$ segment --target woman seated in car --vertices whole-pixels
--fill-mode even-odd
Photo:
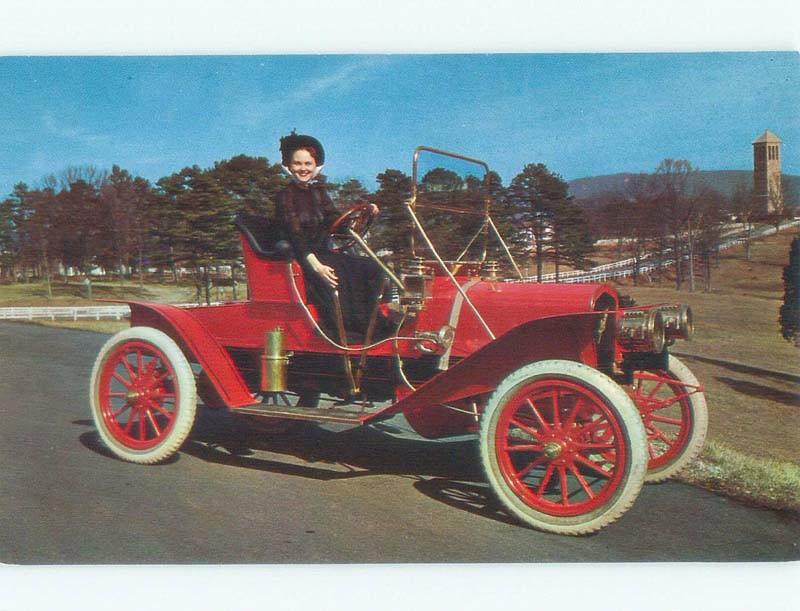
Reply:
[[[320,175],[325,159],[324,150],[320,142],[312,136],[293,133],[280,139],[280,150],[284,169],[291,177],[291,183],[276,195],[276,220],[283,228],[304,273],[307,298],[318,310],[324,330],[330,334],[337,331],[336,292],[341,306],[341,312],[345,330],[359,342],[366,334],[370,319],[384,289],[384,275],[380,267],[371,259],[339,252],[332,252],[330,248],[329,228],[340,215],[325,189],[324,178]],[[391,334],[391,326],[382,313],[378,312],[372,338],[382,338]]]

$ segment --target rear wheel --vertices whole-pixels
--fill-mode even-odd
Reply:
[[[629,393],[640,412],[647,433],[649,461],[646,481],[652,483],[664,481],[696,459],[702,449],[707,434],[708,412],[703,389],[694,375],[677,357],[670,355],[667,370],[636,371]]]
[[[132,327],[113,336],[102,348],[95,362],[91,378],[91,410],[100,438],[113,453],[124,460],[145,464],[157,463],[171,457],[184,442],[193,425],[196,409],[196,393],[193,372],[183,352],[171,338],[159,330],[147,327]]]
[[[600,372],[578,362],[550,360],[524,366],[506,378],[489,398],[481,423],[480,438],[481,459],[489,482],[500,500],[511,513],[531,526],[548,532],[577,535],[596,531],[619,518],[634,502],[643,484],[647,461],[645,432],[639,415],[631,400],[615,382]]]

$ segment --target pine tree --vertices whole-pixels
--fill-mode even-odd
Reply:
[[[208,172],[218,183],[227,196],[231,199],[237,211],[263,217],[271,217],[274,213],[274,196],[286,185],[287,181],[279,164],[270,164],[266,157],[252,157],[245,155],[239,155],[227,160],[217,161]]]
[[[394,254],[395,261],[410,254],[410,237],[411,222],[404,204],[411,197],[412,185],[411,178],[399,170],[388,169],[376,176],[380,187],[373,197],[374,203],[380,208],[381,212],[373,232],[374,237],[373,242],[378,248],[391,250]]]
[[[794,238],[790,247],[789,264],[783,268],[784,292],[784,300],[779,312],[779,320],[782,336],[788,341],[792,342],[800,348],[800,238]]]

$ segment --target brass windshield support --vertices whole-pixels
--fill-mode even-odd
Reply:
[[[472,245],[475,241],[481,234],[486,228],[486,219],[484,222],[475,234],[468,243],[467,245],[461,253],[455,260],[457,262],[461,261],[461,260],[466,254],[469,250]],[[484,258],[486,253],[484,248]]]
[[[499,231],[495,225],[491,217],[487,216],[488,223],[495,233],[503,248],[507,256],[512,264],[520,279],[523,279],[524,277],[521,271],[517,265],[512,255]]]
[[[389,279],[397,286],[399,290],[404,291],[405,289],[404,285],[400,279],[390,270],[370,248],[362,238],[356,232],[351,229],[348,229],[350,234],[365,251],[380,267]]]
[[[485,330],[493,341],[496,337],[482,316],[442,259],[438,253],[410,205],[406,204],[407,209],[416,227],[427,246],[431,251],[441,268],[449,278],[477,318]]]

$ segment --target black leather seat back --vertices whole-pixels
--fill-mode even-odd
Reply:
[[[289,260],[293,258],[292,250],[281,227],[263,216],[242,213],[236,216],[234,223],[238,230],[247,240],[251,247],[258,256],[271,259],[284,260]]]

